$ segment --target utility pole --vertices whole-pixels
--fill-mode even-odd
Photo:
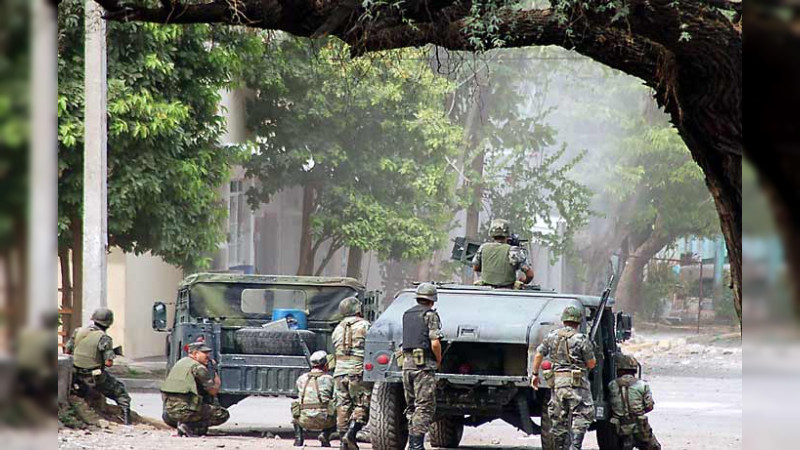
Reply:
[[[703,276],[703,268],[704,262],[703,258],[702,245],[701,247],[699,258],[700,263],[699,272],[699,296],[698,300],[697,323],[697,328],[696,332],[699,336],[700,332],[701,312],[702,307],[702,303],[704,295]]]
[[[103,9],[93,0],[85,0],[85,132],[83,206],[83,282],[82,323],[87,324],[94,309],[107,304],[107,198],[107,80],[106,47],[106,24],[102,17]]]
[[[34,0],[31,5],[32,31],[32,71],[31,96],[32,102],[31,119],[31,153],[29,177],[30,208],[28,218],[28,246],[27,289],[28,293],[26,319],[27,325],[33,327],[40,325],[42,313],[52,311],[57,304],[56,256],[57,252],[57,168],[58,164],[57,109],[57,11],[47,0]]]

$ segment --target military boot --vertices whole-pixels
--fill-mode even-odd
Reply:
[[[131,425],[131,412],[129,407],[125,407],[127,408],[122,408],[122,422],[126,425]]]
[[[196,435],[192,427],[185,423],[181,422],[178,422],[176,429],[177,427],[178,436],[183,437],[192,437],[196,436]]]
[[[302,427],[298,424],[293,425],[294,429],[294,433],[295,439],[293,445],[293,446],[298,447],[302,447],[304,444],[304,440],[303,431]]]
[[[424,450],[424,434],[422,435],[409,435],[409,441],[408,450]]]
[[[351,421],[348,429],[341,439],[342,443],[350,450],[358,450],[359,448],[357,444],[357,434],[359,430],[363,427],[363,424],[355,421]]]
[[[334,432],[334,428],[329,428],[331,429],[324,430],[318,435],[318,439],[320,443],[321,447],[331,447],[330,440],[331,442],[331,436]]]
[[[582,448],[582,444],[584,437],[584,433],[573,433],[572,438],[572,445],[570,449],[571,450],[581,450]]]

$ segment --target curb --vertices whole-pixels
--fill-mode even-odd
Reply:
[[[159,391],[161,386],[162,380],[154,379],[132,378],[118,378],[125,386],[129,391]]]

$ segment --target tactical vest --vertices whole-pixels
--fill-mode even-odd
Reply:
[[[630,404],[629,393],[630,387],[638,380],[634,379],[625,379],[621,377],[616,380],[619,387],[624,406],[626,410],[625,412],[625,416],[630,417],[634,417],[633,411]]]
[[[577,332],[577,330],[570,328],[564,328],[557,331],[557,336],[553,363],[559,365],[580,365],[572,356],[570,352],[569,339],[573,337]]]
[[[409,351],[418,348],[429,350],[431,346],[428,327],[424,319],[424,314],[432,309],[427,306],[418,304],[405,312],[403,316],[403,340],[402,347],[404,351]]]
[[[195,395],[199,395],[194,375],[192,369],[196,366],[202,366],[201,363],[187,356],[178,361],[172,368],[162,386],[161,391],[165,393],[184,394],[191,393]]]
[[[73,361],[74,366],[81,369],[88,369],[92,370],[104,367],[103,357],[98,348],[100,340],[105,334],[102,330],[94,329],[86,327],[79,329],[75,336],[74,342]]]
[[[328,402],[323,403],[321,402],[319,384],[317,379],[325,373],[319,372],[320,373],[310,372],[305,384],[300,394],[300,410],[317,409],[326,409],[328,406]],[[306,392],[308,387],[313,381],[318,403],[306,402]]]
[[[364,342],[363,341],[359,344],[355,345],[352,327],[356,324],[366,320],[366,319],[356,316],[352,316],[344,319],[341,324],[343,331],[342,339],[335,348],[335,355],[338,357],[345,356],[349,357],[352,356],[363,359]]]
[[[513,285],[516,280],[516,273],[515,269],[509,262],[509,253],[511,246],[504,243],[485,243],[481,251],[481,280],[486,284],[493,286],[506,286]]]

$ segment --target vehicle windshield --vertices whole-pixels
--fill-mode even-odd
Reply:
[[[199,283],[191,287],[189,305],[190,315],[195,318],[226,318],[225,323],[232,325],[253,322],[263,322],[271,320],[273,309],[298,309],[308,312],[310,320],[334,320],[338,310],[338,303],[346,297],[358,294],[353,288],[341,286],[317,286],[275,285],[236,283]]]

